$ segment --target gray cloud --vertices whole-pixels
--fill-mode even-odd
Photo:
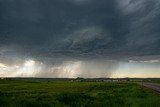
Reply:
[[[101,35],[106,36],[110,33],[110,38],[113,38],[113,42],[109,44],[105,43],[107,39],[103,40],[101,44],[107,45],[102,47],[106,48],[110,48],[110,45],[114,47],[120,45],[120,40],[118,43],[116,39],[121,39],[120,33],[126,33],[121,30],[121,23],[123,17],[116,8],[113,2],[104,0],[100,2],[96,2],[96,0],[90,1],[74,1],[70,0],[62,1],[54,0],[56,1],[49,1],[45,2],[40,0],[36,1],[31,0],[27,1],[25,0],[21,1],[19,0],[7,1],[1,0],[1,7],[3,11],[1,13],[1,21],[3,30],[1,33],[2,37],[1,40],[3,45],[16,45],[24,51],[24,49],[28,50],[28,47],[32,54],[36,53],[33,50],[39,51],[41,55],[43,52],[48,53],[48,52],[54,54],[53,50],[57,51],[61,54],[65,54],[65,52],[63,53],[63,47],[67,45],[63,40],[70,38],[75,42],[69,47],[75,47],[76,43],[76,39],[80,38],[79,34],[74,33],[82,29],[90,29],[94,28],[96,30],[102,30],[99,28],[102,28],[104,34],[92,34],[95,33],[91,31],[83,36],[95,35],[91,40],[85,40],[85,44],[84,42],[83,45],[79,46],[82,50],[78,50],[83,52],[83,48],[88,48],[85,50],[95,50],[94,47],[96,48],[98,47],[96,41],[101,42],[101,40],[97,40]],[[83,4],[77,6],[74,2],[83,2]],[[75,49],[71,48],[72,52],[77,51],[76,47]],[[90,48],[89,44],[92,45]],[[47,47],[49,49],[44,49]],[[86,43],[86,47],[85,46]]]
[[[128,61],[140,59],[138,60],[147,62],[149,56],[149,61],[155,61],[160,57],[156,57],[160,54],[160,20],[160,0],[103,0],[99,1],[95,0],[46,0],[48,1],[40,0],[0,0],[0,63],[1,63],[13,66],[15,62],[19,64],[23,63],[27,60],[32,59],[35,61],[44,63],[49,66],[44,69],[50,68],[54,65],[55,66],[62,66],[63,62],[70,61],[89,61],[93,59],[114,60]]]
[[[95,0],[70,0],[60,1],[56,0],[52,1],[51,0],[47,1],[37,0],[38,1],[30,0],[12,0],[4,1],[6,0],[1,0],[0,23],[0,36],[1,34],[0,43],[2,48],[7,48],[16,51],[23,54],[25,53],[32,56],[37,57],[45,55],[52,57],[55,55],[64,56],[68,56],[68,52],[72,56],[78,57],[88,55],[108,56],[112,55],[119,56],[131,56],[135,54],[138,55],[159,55],[159,43],[160,45],[159,30],[160,26],[159,21],[159,8],[160,2],[157,0],[152,1],[150,0],[124,0],[120,1],[116,0],[103,0],[99,2]],[[139,51],[140,48],[143,51]]]

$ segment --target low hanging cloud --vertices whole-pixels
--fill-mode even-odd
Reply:
[[[52,77],[57,78],[55,77],[65,78],[69,78],[84,77],[88,78],[97,77],[110,77],[118,64],[118,62],[112,61],[95,61],[97,62],[91,61],[65,61],[60,64],[51,65],[47,65],[44,63],[32,60],[27,60],[22,63],[22,64],[9,66],[2,63],[0,63],[0,67],[1,71],[0,73],[1,77]]]

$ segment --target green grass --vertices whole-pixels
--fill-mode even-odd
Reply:
[[[37,81],[9,80],[0,80],[0,107],[55,107],[108,107],[160,107],[160,95],[147,89],[142,88],[142,87],[135,83],[128,82],[124,83],[119,83],[113,82],[109,83],[105,82],[51,82],[43,81],[35,82]]]

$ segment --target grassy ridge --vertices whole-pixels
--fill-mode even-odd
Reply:
[[[140,86],[134,83],[119,83],[91,82],[55,82],[49,81],[51,82],[43,81],[22,81],[12,80],[0,80],[0,107],[55,107],[53,106],[60,107],[113,107],[160,107],[160,95],[152,92],[152,91],[144,89]]]

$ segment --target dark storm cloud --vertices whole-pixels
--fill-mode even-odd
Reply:
[[[39,59],[47,57],[52,57],[50,58],[59,57],[64,58],[69,57],[78,58],[99,57],[107,57],[114,58],[138,56],[153,55],[160,55],[160,20],[160,4],[159,0],[94,0],[29,0],[0,0],[0,38],[1,56],[3,56],[7,53],[18,53],[23,55],[35,57],[35,58]]]
[[[160,15],[160,11],[159,13],[160,7],[160,2],[157,0],[151,1],[153,0],[139,0],[141,1],[136,0],[133,2],[134,1],[130,1],[130,3],[125,9],[131,10],[125,13],[129,16],[130,16],[131,22],[129,32],[126,36],[127,36],[127,43],[129,50],[133,50],[133,54],[136,52],[141,55],[159,55],[160,53],[160,33],[159,28],[160,30],[160,20],[159,22]]]

